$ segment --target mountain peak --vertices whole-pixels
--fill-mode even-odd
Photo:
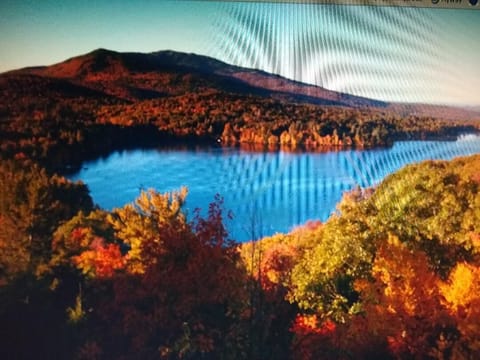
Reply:
[[[114,54],[118,54],[118,52],[104,48],[98,48],[94,50],[84,55],[84,56],[91,55],[96,55],[94,56],[101,55]]]
[[[122,63],[122,57],[120,53],[102,48],[99,48],[89,53],[71,58],[63,62],[47,67],[42,71],[42,75],[61,78],[86,78],[97,75],[101,75],[103,76],[108,74],[113,75],[119,72],[124,73],[125,69]]]

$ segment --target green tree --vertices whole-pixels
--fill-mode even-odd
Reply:
[[[51,246],[52,234],[60,223],[69,219],[80,210],[90,210],[92,206],[92,201],[88,194],[88,190],[86,186],[80,183],[73,183],[57,175],[49,176],[44,169],[35,164],[30,163],[24,164],[14,161],[1,161],[0,166],[0,237],[0,282],[5,282],[22,273],[35,273],[41,265],[48,263],[51,253]]]

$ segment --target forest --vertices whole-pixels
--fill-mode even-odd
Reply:
[[[121,53],[100,49],[51,66],[21,69],[0,75],[0,158],[29,158],[39,163],[52,173],[66,166],[75,167],[88,158],[95,158],[118,148],[156,146],[168,144],[203,143],[227,146],[241,146],[260,150],[311,151],[328,151],[345,148],[367,148],[391,146],[396,140],[447,139],[455,140],[459,134],[480,132],[479,113],[468,109],[434,105],[388,103],[330,91],[250,69],[239,68],[208,57],[171,52],[162,52],[150,54]]]
[[[66,96],[64,92],[37,97],[28,92],[19,94],[4,91],[6,101],[0,105],[0,149],[2,158],[20,157],[34,159],[51,171],[66,165],[77,165],[87,158],[94,158],[117,148],[155,146],[172,143],[180,144],[191,143],[218,144],[229,146],[246,146],[261,150],[276,150],[293,151],[297,150],[324,151],[346,148],[366,148],[391,146],[395,140],[418,139],[454,139],[461,134],[479,132],[478,120],[450,120],[412,115],[402,116],[393,112],[364,108],[353,108],[290,103],[276,100],[211,90],[198,93],[194,92],[157,99],[127,102],[105,97]],[[43,80],[39,86],[33,79],[28,91],[44,94]]]
[[[408,359],[412,358],[455,359],[478,358],[480,354],[480,155],[448,161],[429,161],[408,166],[391,175],[374,189],[357,189],[345,194],[335,213],[325,222],[312,221],[286,234],[279,234],[254,242],[239,244],[230,238],[223,224],[229,213],[223,208],[221,196],[214,198],[206,216],[187,216],[182,207],[189,190],[183,187],[174,193],[160,194],[152,190],[143,191],[134,203],[112,211],[106,211],[95,207],[85,185],[51,174],[27,158],[2,161],[0,167],[0,357],[7,359],[56,358],[77,359]]]
[[[445,161],[429,161],[408,166],[387,177],[377,187],[346,192],[335,213],[325,223],[313,220],[285,234],[278,234],[246,244],[231,239],[224,224],[231,215],[217,195],[206,213],[187,214],[183,206],[189,194],[185,187],[164,195],[153,190],[142,191],[135,202],[109,212],[96,206],[85,183],[70,181],[60,175],[115,149],[203,143],[225,146],[251,146],[257,149],[327,151],[348,147],[365,148],[388,146],[401,139],[454,139],[460,134],[479,132],[479,123],[474,117],[457,120],[427,116],[400,104],[396,107],[343,106],[307,101],[266,88],[260,89],[204,69],[226,66],[205,59],[193,68],[172,66],[180,55],[174,54],[168,67],[155,57],[147,61],[130,61],[127,55],[101,50],[54,66],[0,74],[0,359],[467,359],[480,358],[480,155]],[[350,96],[335,94],[344,101]]]

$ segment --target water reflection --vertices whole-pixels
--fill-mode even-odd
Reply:
[[[94,200],[102,207],[111,209],[132,201],[138,196],[140,189],[154,188],[161,192],[174,190],[182,186],[188,186],[189,194],[186,206],[190,214],[194,208],[206,209],[217,192],[224,197],[225,207],[233,212],[235,219],[227,225],[233,237],[241,241],[278,232],[286,232],[294,226],[312,219],[326,220],[334,210],[343,193],[356,186],[369,187],[379,183],[384,177],[407,164],[427,159],[450,159],[457,156],[480,153],[480,136],[465,136],[454,142],[432,141],[412,141],[398,142],[390,149],[359,150],[319,153],[257,152],[244,151],[234,148],[211,148],[183,150],[132,150],[113,153],[108,157],[85,163],[81,171],[71,176],[73,180],[82,179],[89,187]]]

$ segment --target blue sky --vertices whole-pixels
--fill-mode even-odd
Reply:
[[[480,68],[478,61],[480,54],[480,11],[382,7],[191,1],[108,1],[104,0],[64,1],[2,0],[0,4],[0,72],[27,66],[51,64],[101,47],[119,51],[151,52],[166,49],[209,55],[236,65],[258,68],[304,82],[316,84],[330,89],[383,100],[466,105],[480,105]]]

